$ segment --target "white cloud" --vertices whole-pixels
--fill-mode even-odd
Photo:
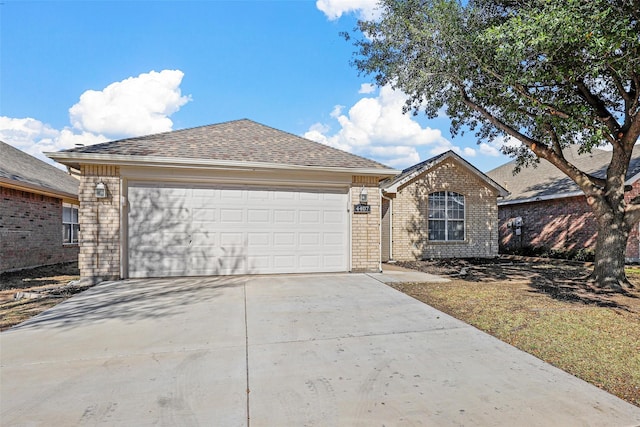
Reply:
[[[316,0],[316,7],[326,15],[329,20],[335,20],[340,18],[343,14],[354,13],[361,19],[370,20],[379,16],[379,11],[377,10],[378,0]]]
[[[464,147],[462,151],[465,157],[475,157],[476,155],[476,150],[472,148],[468,147]]]
[[[513,137],[509,136],[501,136],[488,143],[480,143],[480,150],[482,154],[494,157],[500,156],[502,147],[509,147],[516,148],[522,145],[521,141]]]
[[[481,154],[489,156],[496,157],[500,155],[499,149],[499,145],[498,147],[483,142],[479,144],[479,150]]]
[[[97,135],[86,132],[79,133],[73,133],[68,127],[60,131],[38,120],[31,118],[12,118],[0,116],[0,140],[9,144],[37,158],[49,163],[54,163],[42,153],[62,150],[72,148],[77,144],[89,145],[101,142],[105,142],[107,138],[101,135]]]
[[[110,84],[101,91],[89,90],[80,95],[80,101],[70,108],[70,120],[74,128],[79,130],[119,137],[133,136],[171,131],[173,124],[169,116],[177,111],[190,100],[190,96],[181,96],[180,86],[184,73],[179,70],[164,70],[160,72],[153,71]]]
[[[358,93],[363,94],[369,94],[375,92],[376,88],[376,86],[370,83],[362,83],[360,89],[358,92]]]
[[[327,125],[318,123],[310,127],[304,136],[309,139],[356,154],[373,158],[383,163],[396,167],[406,167],[420,161],[419,149],[433,155],[452,149],[461,152],[459,148],[455,147],[441,134],[440,130],[424,127],[412,119],[411,115],[403,114],[402,110],[406,97],[402,92],[393,90],[389,85],[381,88],[377,97],[363,97],[345,113],[343,106],[336,106],[330,115],[338,122],[340,129],[333,133]]]
[[[160,72],[152,71],[111,84],[101,91],[89,90],[81,94],[79,102],[69,109],[71,126],[56,129],[34,118],[13,118],[0,116],[0,140],[49,163],[56,164],[42,153],[74,148],[77,144],[90,145],[122,137],[129,137],[172,130],[173,122],[168,118],[190,100],[190,96],[182,96],[179,88],[184,74],[179,70],[164,70]]]

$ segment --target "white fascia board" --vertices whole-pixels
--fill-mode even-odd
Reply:
[[[216,160],[212,159],[178,158],[153,156],[138,156],[58,152],[44,152],[48,157],[64,164],[97,164],[125,166],[154,166],[196,168],[211,168],[245,170],[277,170],[312,171],[338,173],[347,173],[353,175],[373,175],[383,177],[389,177],[397,175],[400,171],[392,169],[362,168],[332,167],[295,165],[271,163]]]
[[[625,185],[631,185],[635,182],[640,178],[640,173],[637,174],[629,178],[625,183]]]
[[[448,158],[454,158],[469,171],[475,175],[488,185],[498,190],[499,197],[507,197],[510,193],[500,186],[494,181],[478,170],[474,167],[469,167],[470,164],[459,156],[452,152],[445,155],[436,161],[425,166],[413,172],[394,184],[382,190],[386,193],[393,194],[397,193],[398,188],[426,171],[434,168]]]
[[[553,200],[566,198],[580,196],[584,196],[584,192],[580,191],[575,192],[543,196],[539,196],[522,199],[508,200],[498,201],[498,206],[502,206],[509,205],[527,203],[542,201]]]

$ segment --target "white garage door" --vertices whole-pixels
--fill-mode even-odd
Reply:
[[[348,271],[348,220],[346,191],[297,191],[250,188],[213,188],[194,185],[155,185],[136,183],[129,186],[128,243],[129,277],[196,276],[207,275],[321,272]]]

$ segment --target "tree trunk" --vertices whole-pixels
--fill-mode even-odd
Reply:
[[[626,247],[629,231],[625,225],[623,216],[611,214],[597,217],[598,231],[596,240],[594,269],[591,279],[598,288],[609,289],[620,292],[629,287],[634,287],[628,280],[624,269],[625,265]]]

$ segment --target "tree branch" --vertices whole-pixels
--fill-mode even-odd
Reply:
[[[563,160],[565,160],[561,145],[558,137],[557,134],[551,125],[548,124],[545,126],[547,131],[550,135],[550,137],[553,143],[555,153]]]
[[[516,130],[493,115],[483,107],[471,100],[465,91],[463,85],[458,84],[458,88],[461,94],[462,99],[465,105],[477,112],[499,129],[511,136],[519,140],[524,144],[539,157],[548,161],[555,166],[573,180],[583,191],[587,196],[591,195],[601,197],[603,193],[605,181],[585,173],[566,160],[565,158],[558,155],[551,149],[542,143],[527,136]]]
[[[625,102],[625,111],[629,108],[633,100],[632,96],[624,89],[624,86],[621,80],[617,74],[615,69],[609,64],[607,64],[607,69],[608,69],[613,80],[615,86],[618,92]]]
[[[570,115],[550,104],[542,102],[537,98],[533,96],[528,92],[526,87],[522,84],[514,83],[512,86],[515,90],[518,93],[534,105],[539,106],[545,111],[547,111],[550,115],[559,117],[565,119],[569,119]],[[504,79],[502,75],[491,68],[485,65],[481,59],[476,57],[475,59],[477,63],[483,64],[481,68],[489,74],[496,78],[499,81],[503,83]]]
[[[620,126],[616,120],[607,108],[604,102],[591,92],[582,80],[578,80],[576,83],[578,95],[582,97],[596,112],[598,116],[604,123],[613,135],[617,135],[620,131]]]

